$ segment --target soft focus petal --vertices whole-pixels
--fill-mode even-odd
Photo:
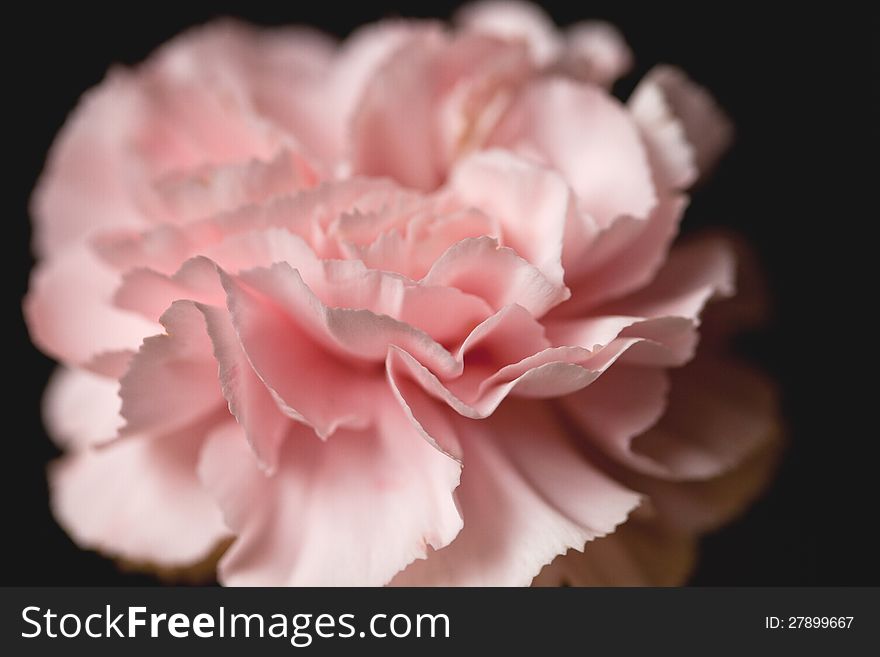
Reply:
[[[665,412],[670,385],[667,374],[663,369],[626,366],[620,363],[606,372],[589,386],[560,400],[560,404],[583,434],[584,439],[630,467],[656,472],[658,468],[651,460],[633,453],[633,440],[656,423]]]
[[[364,309],[370,302],[358,304],[355,308],[324,305],[307,286],[298,272],[285,263],[278,263],[269,268],[258,268],[241,273],[236,280],[224,275],[224,286],[227,290],[230,310],[246,349],[250,354],[254,345],[243,336],[243,328],[252,314],[256,317],[267,317],[273,313],[298,326],[302,334],[334,355],[366,362],[383,361],[389,344],[394,344],[418,354],[425,364],[440,372],[457,371],[458,366],[451,354],[422,331],[389,316]],[[366,297],[383,290],[368,287]],[[370,283],[368,279],[361,281],[362,285]],[[276,340],[272,346],[281,346]],[[294,341],[288,336],[287,342]]]
[[[682,128],[685,137],[693,152],[693,164],[698,175],[705,176],[731,142],[733,135],[732,125],[707,91],[693,82],[681,70],[668,66],[658,66],[648,73],[640,83],[629,102],[633,112],[641,122],[649,121],[655,128],[662,127],[664,116],[667,123],[672,116]],[[692,175],[684,176],[687,166],[683,161],[679,182],[689,182]],[[674,130],[667,126],[665,130]]]
[[[578,196],[580,207],[597,221],[600,227],[606,226],[619,215],[645,216],[657,202],[645,151],[637,126],[623,106],[598,88],[579,84],[560,78],[550,78],[530,83],[514,103],[490,141],[491,145],[510,149],[539,159],[561,173]]]
[[[485,0],[468,4],[456,14],[456,22],[465,29],[513,41],[518,41],[526,43],[536,64],[543,66],[549,64],[559,56],[562,46],[561,40],[552,21],[540,7],[534,4],[509,0]]]
[[[434,189],[441,181],[442,175],[435,145],[435,127],[433,111],[435,99],[431,71],[440,42],[438,34],[430,33],[401,47],[382,67],[365,91],[353,120],[353,145],[352,164],[355,172],[377,177],[388,176],[407,186],[424,190]]]
[[[626,353],[625,361],[654,366],[682,364],[691,358],[696,347],[700,314],[710,299],[732,295],[734,288],[734,258],[728,242],[714,237],[693,240],[674,249],[668,260],[652,282],[636,292],[595,309],[591,318],[553,321],[547,324],[548,337],[556,345],[575,345],[589,349],[609,343],[616,337],[640,338],[641,342]]]
[[[639,218],[622,214],[593,238],[580,244],[574,239],[567,239],[562,258],[572,295],[570,302],[558,308],[558,315],[580,315],[600,304],[638,289],[651,281],[668,256],[670,244],[675,236],[686,205],[686,197],[675,195],[660,199],[647,218]]]
[[[614,533],[590,542],[582,552],[572,550],[556,559],[542,570],[531,584],[536,586],[681,586],[690,574],[696,557],[697,543],[696,539],[685,533],[676,532],[648,519],[632,517],[616,529]]]
[[[633,57],[623,37],[615,27],[608,23],[600,21],[587,21],[574,24],[566,30],[566,44],[563,60],[564,70],[578,78],[589,81],[601,86],[609,87],[619,78],[628,72],[632,65]]]
[[[773,388],[765,378],[753,370],[730,359],[706,355],[698,357],[684,368],[671,372],[671,390],[668,409],[655,427],[635,439],[631,446],[635,453],[658,464],[666,476],[689,479],[703,479],[716,476],[733,468],[771,439],[778,429],[775,413],[776,400]]]
[[[29,292],[24,302],[24,311],[33,341],[45,352],[74,365],[84,365],[103,351],[136,350],[143,338],[160,330],[158,325],[132,313],[113,307],[112,298],[119,281],[118,275],[101,262],[86,243],[72,247],[59,257],[44,261],[33,271]]]
[[[488,421],[462,423],[464,468],[458,498],[465,526],[451,545],[431,553],[426,560],[414,563],[393,580],[393,585],[498,586],[528,585],[546,563],[570,548],[582,549],[586,542],[613,531],[639,503],[639,496],[611,480],[580,454],[546,404],[524,404],[502,406]]]
[[[185,174],[179,173],[167,176],[156,183],[157,191],[165,207],[174,221],[181,222],[197,220],[222,212],[234,210],[244,205],[263,202],[273,197],[291,193],[313,186],[317,179],[316,175],[302,158],[287,150],[282,150],[271,160],[266,162],[254,159],[246,163],[221,166],[205,166]]]
[[[206,425],[188,425],[168,434],[131,438],[63,457],[50,467],[49,476],[53,511],[57,520],[80,545],[133,561],[164,565],[186,565],[202,560],[228,533],[219,511],[196,478],[195,468]]]
[[[75,450],[87,448],[114,438],[124,422],[120,414],[121,400],[118,395],[119,387],[118,381],[84,370],[60,366],[53,374],[43,399],[43,415],[48,433],[59,446]]]
[[[131,166],[118,146],[138,116],[134,110],[137,95],[130,76],[120,71],[111,71],[103,84],[84,95],[55,142],[47,160],[46,169],[40,179],[31,201],[35,230],[35,248],[41,256],[57,255],[71,245],[82,241],[96,230],[107,226],[115,228],[143,226],[145,221],[130,193],[128,176],[132,175]]]
[[[750,455],[735,468],[718,477],[692,481],[672,481],[629,475],[626,479],[627,484],[646,495],[661,521],[675,531],[697,534],[714,530],[735,518],[764,491],[779,462],[781,447],[777,425],[777,433],[771,435],[758,451]]]
[[[450,543],[462,526],[452,493],[458,484],[460,465],[427,443],[389,397],[373,399],[382,411],[378,425],[363,431],[340,431],[324,443],[303,429],[294,429],[284,444],[277,472],[269,478],[258,469],[239,429],[233,424],[216,432],[209,441],[198,469],[201,477],[222,508],[226,521],[239,537],[219,563],[220,580],[229,585],[375,586],[385,584],[395,573],[415,559],[424,558],[429,547],[438,549]]]

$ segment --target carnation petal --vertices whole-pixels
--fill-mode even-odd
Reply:
[[[200,304],[199,309],[203,313],[219,367],[220,384],[230,412],[239,422],[249,443],[253,449],[259,465],[269,473],[274,472],[278,462],[278,455],[282,442],[290,431],[290,417],[284,414],[268,388],[257,375],[243,349],[226,310]]]
[[[622,214],[644,218],[655,204],[656,199],[646,152],[637,127],[632,118],[618,102],[598,88],[559,78],[549,78],[531,82],[516,100],[490,140],[490,145],[509,149],[538,158],[560,172],[577,195],[580,209],[589,214],[603,227]]]
[[[691,535],[670,529],[649,518],[631,517],[611,534],[588,543],[583,551],[571,550],[557,558],[542,570],[531,586],[678,586],[684,584],[694,565],[697,551],[697,540]]]
[[[627,466],[654,474],[666,471],[649,458],[634,451],[633,440],[656,424],[666,409],[670,385],[667,373],[661,368],[635,367],[619,364],[604,373],[591,385],[560,400],[560,404],[583,434],[583,439],[601,448],[604,452]]]
[[[645,76],[633,94],[630,105],[634,114],[639,121],[656,129],[658,125],[655,121],[664,114],[675,118],[683,131],[686,140],[692,150],[692,161],[698,175],[704,176],[712,167],[731,142],[733,135],[732,124],[707,91],[693,82],[679,69],[669,66],[657,66]],[[694,173],[687,174],[687,162],[683,162],[671,170],[679,173],[676,177],[680,185],[690,183]],[[652,133],[657,139],[657,145],[665,144],[671,146],[670,139],[658,138],[656,132]],[[671,151],[663,150],[664,160],[672,164]]]
[[[33,341],[43,350],[56,358],[75,365],[85,365],[98,354],[109,351],[136,350],[143,338],[156,333],[160,327],[138,315],[113,307],[112,298],[119,281],[118,275],[99,260],[88,245],[81,243],[72,247],[57,257],[41,262],[32,274],[29,292],[24,302],[24,312]]]
[[[352,122],[352,166],[356,173],[377,177],[390,177],[408,187],[423,190],[435,189],[442,180],[439,158],[435,147],[434,90],[429,82],[440,40],[436,33],[428,33],[403,45],[386,60],[365,89]]]
[[[512,247],[516,252],[540,270],[550,282],[564,290],[562,264],[563,240],[570,213],[574,211],[572,195],[564,180],[557,173],[501,150],[488,150],[465,159],[451,172],[449,185],[453,194],[463,202],[482,211],[500,223],[504,245]]]
[[[583,21],[568,27],[565,34],[565,51],[563,57],[564,70],[580,79],[589,81],[603,87],[610,88],[615,81],[629,71],[633,62],[633,56],[622,35],[613,25],[603,21]]]
[[[120,414],[119,381],[85,370],[61,366],[52,375],[43,400],[43,415],[49,435],[61,447],[77,450],[108,441],[115,437],[124,422]]]
[[[339,430],[332,440],[320,442],[303,429],[295,429],[283,446],[277,471],[269,477],[258,469],[238,426],[231,424],[211,435],[198,468],[200,477],[223,510],[224,517],[238,537],[219,564],[219,577],[226,585],[382,586],[411,561],[425,557],[429,546],[438,549],[450,543],[461,528],[461,519],[452,495],[459,481],[460,465],[429,445],[387,396],[373,399],[382,411],[377,425],[362,431]]]
[[[512,249],[500,246],[495,238],[479,237],[465,239],[449,248],[434,264],[422,280],[423,285],[454,287],[466,293],[483,299],[497,310],[509,304],[517,304],[528,310],[533,316],[538,317],[568,297],[568,290],[563,285],[553,282],[537,268],[522,258]]]
[[[138,351],[132,358],[128,370],[120,381],[121,413],[127,422],[121,433],[128,436],[142,432],[156,433],[170,431],[207,415],[218,409],[222,399],[217,379],[217,367],[213,357],[204,318],[194,303],[189,301],[176,301],[159,319],[167,332],[146,338]]]
[[[544,66],[553,62],[559,55],[562,48],[562,40],[549,16],[538,6],[530,3],[507,0],[484,0],[468,4],[456,14],[455,21],[466,30],[490,35],[511,41],[527,43],[532,57],[537,65]]]
[[[461,423],[464,468],[457,496],[465,523],[460,533],[448,547],[434,551],[423,561],[416,561],[393,580],[392,585],[415,586],[516,586],[529,584],[542,567],[569,548],[582,549],[585,543],[614,530],[639,503],[641,497],[606,476],[580,453],[546,405],[538,402],[502,406],[490,419],[479,423],[465,421]]]
[[[668,409],[656,425],[633,441],[632,450],[639,458],[651,460],[659,466],[661,475],[677,479],[704,479],[717,476],[733,468],[768,441],[778,429],[775,415],[776,401],[773,389],[766,379],[753,370],[729,358],[702,355],[686,366],[671,373],[671,385]]]
[[[229,533],[213,501],[202,488],[194,470],[207,425],[184,425],[167,434],[140,436],[64,456],[50,466],[49,479],[53,512],[57,520],[80,545],[132,561],[171,566],[192,564],[207,556]]]

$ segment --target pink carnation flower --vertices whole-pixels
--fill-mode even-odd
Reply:
[[[454,29],[433,22],[399,21],[367,26],[340,45],[304,29],[261,30],[225,21],[178,36],[135,69],[117,69],[85,96],[58,137],[32,203],[39,258],[24,307],[34,342],[62,363],[46,394],[47,428],[67,453],[49,469],[53,508],[59,522],[79,544],[130,562],[182,569],[222,552],[216,575],[230,585],[481,585],[674,583],[685,577],[695,536],[729,517],[756,493],[772,461],[775,411],[771,390],[758,375],[723,357],[724,336],[755,314],[748,300],[719,309],[718,330],[693,364],[704,305],[734,293],[734,252],[727,241],[710,237],[671,247],[692,183],[710,167],[729,139],[729,125],[706,93],[673,68],[658,68],[646,77],[624,105],[607,88],[630,64],[631,54],[613,27],[587,23],[560,32],[532,5],[487,3],[466,8]]]

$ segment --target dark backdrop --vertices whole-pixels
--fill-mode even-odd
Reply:
[[[702,3],[702,9],[600,2],[544,4],[559,24],[598,16],[619,26],[636,54],[636,70],[615,89],[625,96],[649,66],[662,61],[677,64],[710,89],[736,121],[738,142],[707,187],[698,191],[684,223],[686,230],[707,226],[728,226],[746,235],[761,255],[774,296],[775,318],[764,332],[746,337],[741,347],[780,382],[790,446],[780,472],[769,492],[739,521],[705,539],[694,585],[858,585],[879,582],[874,557],[878,466],[873,454],[878,432],[870,417],[876,395],[876,257],[855,255],[859,247],[876,245],[877,195],[877,59],[867,31],[877,32],[871,20],[840,4],[806,11],[772,13],[767,3],[748,9],[737,3]],[[13,93],[3,101],[12,116],[6,123],[3,192],[11,299],[6,303],[14,341],[6,343],[5,447],[2,467],[4,530],[0,545],[4,558],[3,584],[140,584],[154,581],[143,575],[120,574],[111,561],[78,549],[54,522],[48,510],[44,466],[57,453],[40,425],[40,393],[54,364],[31,347],[19,312],[30,266],[27,200],[51,142],[81,92],[100,81],[112,62],[135,63],[180,30],[218,15],[234,15],[265,24],[303,22],[343,36],[361,23],[390,15],[449,16],[456,2],[383,3],[364,2],[352,8],[324,1],[315,3],[213,3],[209,10],[190,3],[118,3],[111,10],[33,8],[28,18],[5,19],[5,44],[14,46],[4,68],[13,77]]]

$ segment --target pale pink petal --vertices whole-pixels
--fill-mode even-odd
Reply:
[[[321,107],[323,123],[327,123],[327,112],[331,113],[334,143],[338,154],[344,154],[350,138],[351,123],[370,84],[392,56],[410,42],[428,37],[440,27],[429,22],[421,21],[392,20],[364,26],[356,30],[343,44],[334,61],[330,81],[332,97],[330,106]]]
[[[574,24],[565,31],[565,48],[562,58],[563,70],[576,77],[608,88],[619,78],[628,72],[633,62],[633,55],[619,31],[611,24],[601,21],[588,21]]]
[[[731,359],[706,356],[699,357],[682,369],[672,371],[668,410],[655,426],[634,440],[631,447],[638,457],[650,459],[662,468],[661,472],[671,478],[702,479],[713,477],[731,469],[764,444],[777,429],[775,413],[777,402],[773,388],[763,376]]]
[[[461,519],[452,495],[459,482],[460,465],[427,443],[391,399],[383,395],[372,400],[380,414],[378,425],[362,431],[339,430],[329,441],[321,442],[304,429],[295,429],[285,442],[276,474],[269,477],[259,470],[237,425],[230,425],[212,434],[199,465],[199,476],[223,509],[224,517],[238,537],[219,564],[219,577],[227,585],[373,586],[386,584],[402,567],[427,555],[429,547],[438,549],[450,543],[461,528]]]
[[[610,343],[615,337],[640,338],[641,342],[628,351],[624,357],[627,362],[657,366],[681,365],[692,357],[698,338],[699,317],[707,302],[714,298],[732,295],[734,288],[734,258],[729,245],[723,240],[714,237],[693,240],[673,250],[667,262],[650,284],[627,296],[594,309],[593,316],[583,319],[554,321],[546,323],[548,336],[555,345],[575,345],[590,349]]]
[[[455,21],[465,30],[486,34],[512,41],[522,42],[528,45],[531,54],[536,64],[542,66],[550,64],[560,55],[563,44],[552,21],[539,6],[529,3],[510,0],[485,0],[467,5],[456,14]]]
[[[423,390],[433,391],[434,396],[444,400],[459,412],[469,417],[479,417],[490,413],[511,388],[499,389],[491,399],[481,398],[482,387],[485,381],[507,365],[521,362],[537,352],[545,351],[549,345],[542,326],[523,307],[512,305],[503,308],[476,327],[461,344],[455,355],[464,368],[461,374],[452,380],[442,383],[406,352],[393,347],[386,360],[386,369],[389,381],[399,400],[406,406],[417,424],[424,426],[430,441],[441,442],[430,427],[425,426],[429,419],[421,417]],[[458,454],[457,449],[444,443],[440,448],[449,453]],[[441,427],[443,433],[450,433]]]
[[[622,214],[607,227],[599,232],[592,241],[582,243],[580,248],[575,240],[566,240],[563,262],[572,296],[570,302],[558,308],[558,315],[570,316],[581,315],[602,303],[638,289],[651,281],[663,264],[676,233],[687,203],[685,196],[677,195],[661,198],[646,219]]]
[[[479,209],[500,223],[504,245],[512,247],[517,253],[543,272],[549,281],[558,286],[563,287],[562,257],[564,236],[569,214],[574,211],[574,201],[566,183],[557,173],[501,150],[490,150],[470,157],[459,164],[451,174],[449,185],[453,194],[464,203]]]
[[[146,268],[137,268],[126,273],[114,300],[117,306],[139,313],[155,321],[174,300],[187,299],[214,305],[224,305],[225,293],[220,282],[217,266],[234,272],[283,262],[295,267],[304,281],[326,305],[351,308],[362,308],[386,315],[423,330],[435,340],[442,343],[456,341],[493,312],[488,303],[481,298],[450,287],[421,285],[389,272],[369,270],[360,261],[321,261],[301,238],[283,229],[268,229],[235,234],[202,249],[204,256],[189,259],[171,276]],[[437,307],[446,308],[446,313],[435,313]]]
[[[448,373],[458,371],[459,367],[451,354],[422,331],[389,316],[364,309],[370,303],[347,307],[335,307],[324,305],[307,286],[298,272],[285,263],[277,263],[270,268],[259,268],[240,273],[237,280],[224,275],[224,286],[228,292],[230,310],[241,335],[243,325],[250,321],[249,314],[267,316],[265,310],[286,316],[287,322],[299,326],[301,333],[333,354],[364,363],[384,360],[389,345],[393,344],[417,354],[424,363],[436,371]],[[367,288],[367,296],[382,291],[381,285],[378,289]],[[242,336],[246,351],[250,352],[252,344]]]
[[[220,166],[204,166],[186,173],[176,172],[165,177],[156,183],[157,192],[170,218],[178,223],[204,218],[225,211],[230,211],[244,205],[263,202],[275,196],[292,193],[314,186],[317,180],[316,175],[302,158],[288,150],[283,149],[270,161],[251,160],[245,163]]]
[[[53,513],[60,524],[80,545],[133,561],[172,566],[191,564],[207,556],[229,533],[215,504],[202,488],[196,475],[195,468],[207,425],[188,425],[168,434],[131,438],[66,456],[50,466],[49,475]]]
[[[298,237],[316,254],[323,258],[340,258],[342,254],[339,244],[327,234],[343,215],[369,212],[390,202],[414,204],[421,197],[404,192],[390,181],[355,178],[334,182],[327,182],[296,194],[276,197],[257,205],[250,205],[202,220],[179,226],[165,224],[145,231],[119,231],[103,233],[96,241],[96,247],[103,260],[123,271],[133,267],[148,267],[169,275],[175,272],[184,260],[216,248],[228,258],[235,259],[228,268],[239,268],[246,265],[231,247],[222,247],[222,243],[234,237],[276,229],[286,231]]]
[[[290,285],[286,290],[307,304],[289,314],[278,305],[284,297],[270,301],[254,290],[227,278],[228,303],[233,323],[244,351],[256,374],[265,384],[284,412],[289,416],[311,425],[319,435],[325,437],[345,426],[364,428],[374,413],[367,393],[382,384],[380,372],[364,367],[355,367],[326,348],[332,334],[326,333],[323,342],[313,334],[321,330],[320,318],[312,317],[311,333],[301,325],[304,315],[321,310],[320,302],[306,294],[301,282]],[[273,269],[267,276],[283,276],[282,283],[296,272],[282,274]],[[332,390],[333,394],[315,394],[315,390]],[[361,328],[366,331],[369,325],[361,323]]]
[[[453,287],[463,292],[483,299],[496,310],[510,304],[517,304],[528,310],[533,316],[539,317],[568,296],[568,290],[562,285],[551,281],[537,268],[521,257],[512,249],[500,246],[496,239],[488,237],[466,238],[448,249],[434,264],[422,280],[423,285]]]
[[[438,95],[435,121],[437,148],[441,167],[447,171],[457,159],[471,152],[482,149],[495,126],[508,108],[518,89],[537,72],[526,44],[503,41],[491,36],[466,32],[452,36],[438,57],[434,74]]]
[[[484,376],[494,368],[478,367],[474,375],[465,368],[461,377],[443,381],[405,350],[393,346],[389,351],[386,366],[392,385],[398,388],[401,377],[409,377],[416,381],[422,389],[435,398],[443,401],[464,417],[480,420],[491,415],[508,395],[515,394],[522,397],[545,398],[560,396],[580,390],[594,381],[617,360],[641,341],[637,338],[621,338],[595,354],[579,347],[547,348],[518,362],[501,367],[489,376]]]
[[[159,319],[167,332],[147,338],[132,359],[128,370],[120,381],[121,413],[127,422],[122,433],[132,435],[146,431],[152,433],[167,432],[209,415],[220,407],[222,400],[217,375],[217,365],[213,357],[204,317],[192,301],[176,301]]]
[[[683,125],[670,106],[661,87],[649,79],[645,79],[637,87],[627,102],[634,119],[641,129],[649,153],[656,182],[665,189],[686,189],[694,183],[698,176],[694,148],[687,139]]]
[[[499,586],[527,585],[547,563],[570,548],[582,549],[587,542],[613,531],[639,503],[639,496],[613,481],[590,463],[577,449],[553,415],[549,406],[542,403],[504,405],[488,420],[481,422],[461,421],[464,470],[457,496],[464,521],[464,528],[449,546],[431,553],[425,561],[416,561],[393,580],[392,585]]]
[[[208,164],[227,164],[255,158],[269,160],[285,142],[285,135],[256,110],[247,68],[235,57],[252,48],[254,32],[245,26],[230,21],[194,29],[181,35],[163,46],[137,71],[140,115],[136,127],[121,144],[133,149],[149,168],[150,173],[157,177],[182,169],[189,169]]]
[[[440,215],[433,213],[419,216],[408,223],[403,231],[394,228],[378,235],[367,246],[353,245],[349,242],[344,242],[343,247],[351,257],[357,257],[369,268],[395,272],[416,280],[424,277],[438,258],[451,246],[465,239],[486,236],[501,236],[496,222],[483,213],[471,208]]]
[[[186,261],[174,275],[168,276],[148,268],[140,268],[132,269],[124,275],[123,280],[114,297],[114,302],[118,307],[141,314],[149,319],[157,321],[173,302],[179,300],[189,300],[216,305],[223,305],[225,297],[215,263],[207,258],[197,257]]]
[[[290,418],[282,412],[266,385],[259,379],[243,350],[227,312],[210,306],[198,305],[204,315],[208,331],[214,347],[214,355],[219,365],[220,384],[231,414],[236,417],[254,451],[260,467],[271,473],[275,470],[282,442],[290,430]]]
[[[541,571],[531,586],[679,586],[685,583],[693,568],[697,552],[697,540],[689,534],[674,531],[648,519],[631,517],[611,534],[590,542],[582,552],[572,550],[558,557]]]
[[[607,371],[589,386],[560,400],[560,404],[583,434],[583,439],[627,466],[654,474],[666,470],[647,457],[634,451],[633,440],[655,425],[665,411],[670,387],[667,372],[658,368],[633,367],[619,364]]]
[[[648,318],[667,317],[697,318],[707,302],[714,297],[726,297],[733,294],[735,287],[735,260],[731,246],[722,238],[711,236],[695,238],[677,246],[670,252],[669,257],[652,282],[629,296],[606,304],[595,310],[595,314],[626,315],[635,315]]]
[[[424,190],[435,189],[443,179],[436,147],[434,113],[435,94],[431,84],[431,70],[442,42],[437,34],[429,33],[402,46],[382,66],[365,90],[353,119],[351,160],[354,172],[375,177],[390,177],[406,186]]]
[[[87,244],[79,243],[57,257],[40,263],[32,274],[29,292],[24,302],[24,312],[33,341],[46,353],[74,365],[84,365],[101,352],[136,349],[144,337],[156,333],[160,327],[138,315],[113,307],[112,298],[120,279],[118,274],[101,262]]]
[[[94,237],[91,242],[94,250],[104,265],[114,268],[121,273],[136,267],[147,267],[168,274],[173,273],[184,260],[194,255],[194,240],[189,237],[185,229],[169,224],[162,224],[142,231],[128,230],[107,230]]]
[[[415,379],[408,376],[395,366],[393,350],[386,361],[386,370],[389,384],[394,396],[401,406],[405,415],[425,440],[439,451],[460,463],[462,459],[462,448],[451,415],[446,407],[426,393]]]
[[[73,450],[78,450],[113,439],[124,422],[120,414],[121,400],[118,395],[119,387],[118,381],[83,370],[60,366],[51,377],[43,399],[43,416],[48,433],[59,446]]]
[[[622,105],[598,88],[559,78],[536,80],[525,88],[493,135],[490,144],[539,158],[562,174],[577,195],[580,209],[589,214],[603,228],[619,215],[645,217],[657,201],[646,154],[637,125]]]
[[[686,140],[692,150],[692,162],[697,171],[687,176],[678,176],[679,182],[690,182],[695,174],[705,176],[729,145],[733,136],[732,124],[707,91],[693,82],[679,69],[669,66],[658,66],[651,70],[640,83],[629,102],[634,114],[640,122],[656,130],[666,124],[666,131],[673,131],[667,126],[672,117],[680,125]],[[672,147],[672,134],[663,139],[654,132],[657,146],[664,144]],[[672,154],[671,148],[661,150],[665,160],[672,162],[672,157],[680,158],[684,156]],[[688,168],[679,166],[675,170],[683,174]]]
[[[286,26],[257,32],[248,52],[238,60],[246,64],[244,74],[248,80],[253,106],[258,113],[286,131],[321,174],[329,174],[327,165],[340,155],[339,146],[336,140],[344,125],[340,117],[331,114],[328,105],[327,81],[332,75],[337,46],[333,39],[315,30],[300,26]]]
[[[518,362],[551,346],[545,334],[544,326],[525,308],[517,304],[505,306],[482,322],[469,333],[456,352],[456,357],[464,362],[467,368],[479,368],[484,365],[492,369],[492,373],[502,366]]]
[[[31,208],[34,221],[36,251],[43,256],[56,255],[70,245],[81,241],[101,228],[140,227],[146,222],[129,188],[132,169],[118,145],[137,120],[137,92],[130,75],[118,70],[112,70],[102,84],[84,95],[54,143],[43,174],[32,197]]]

